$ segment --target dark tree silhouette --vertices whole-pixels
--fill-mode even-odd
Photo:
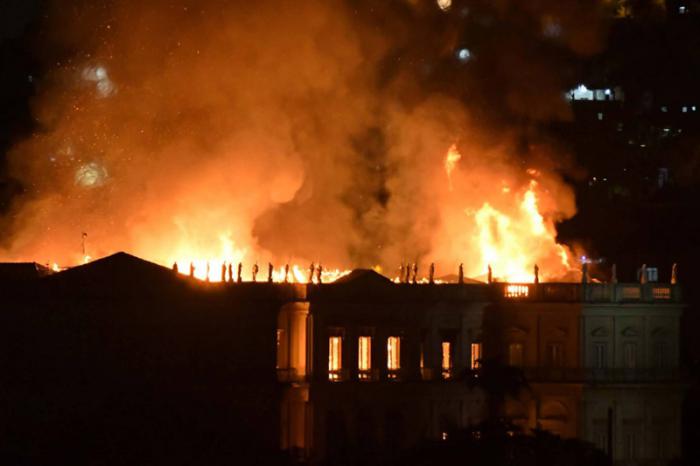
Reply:
[[[487,358],[479,361],[479,368],[468,370],[465,375],[467,385],[471,388],[477,387],[482,389],[486,394],[488,398],[488,420],[496,422],[502,418],[504,413],[504,405],[507,398],[516,398],[525,390],[531,390],[522,369],[504,364],[499,359],[493,358]]]
[[[530,435],[513,432],[508,424],[492,422],[473,429],[453,431],[449,433],[447,440],[427,442],[401,456],[394,464],[405,466],[426,466],[438,464],[444,466],[472,464],[500,466],[608,466],[609,461],[606,455],[591,444],[575,439],[565,439],[542,430],[536,430]]]

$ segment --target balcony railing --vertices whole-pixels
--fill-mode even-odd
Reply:
[[[531,383],[585,383],[589,384],[654,383],[678,383],[685,379],[686,373],[682,368],[640,368],[636,369],[616,368],[597,369],[593,368],[545,367],[530,367],[522,369],[527,381]],[[349,369],[328,372],[328,381],[333,382],[345,382],[353,380],[364,382],[374,382],[382,380],[393,381],[404,380],[406,375],[403,371],[386,371],[382,376],[377,369],[357,373],[353,375]],[[308,376],[299,374],[293,369],[277,369],[279,382],[302,382],[307,380]],[[454,377],[460,381],[461,374],[452,373],[447,378],[439,370],[437,378],[435,373],[428,373],[428,369],[424,369],[422,380],[429,381],[450,380]]]
[[[557,368],[538,367],[534,368],[524,368],[526,379],[530,382],[560,382],[597,384],[638,383],[671,383],[683,380],[685,372],[680,368],[641,368],[637,369],[613,368],[596,369],[592,368]]]
[[[364,370],[357,370],[357,378],[358,380],[367,382],[379,380],[380,376],[380,371],[375,368],[374,369]]]
[[[648,283],[644,284],[634,283],[619,283],[617,284],[588,284],[584,287],[585,293],[585,301],[594,302],[599,301],[622,302],[655,302],[659,303],[668,302],[681,302],[680,289],[677,285],[654,283]]]
[[[276,368],[278,382],[288,382],[292,383],[308,381],[309,375],[304,372],[301,372],[294,368]]]
[[[342,369],[334,370],[328,370],[328,380],[332,382],[341,382],[349,380],[350,376],[350,371],[346,367]]]
[[[632,302],[676,303],[681,302],[680,287],[676,285],[656,283],[609,283],[605,284],[597,283],[542,283],[538,284],[526,283],[495,283],[491,285],[496,292],[496,296],[506,300],[517,301],[552,302],[617,302],[621,303]]]

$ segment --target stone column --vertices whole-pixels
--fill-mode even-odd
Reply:
[[[278,354],[278,368],[282,373],[286,372],[286,381],[297,381],[305,379],[307,375],[308,354],[307,347],[307,319],[309,315],[309,302],[292,302],[287,303],[282,306],[278,320],[278,330],[282,330],[283,337],[279,343]]]

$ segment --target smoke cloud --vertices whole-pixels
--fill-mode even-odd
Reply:
[[[541,129],[552,120],[569,118],[569,109],[562,96],[580,59],[595,52],[605,35],[604,6],[588,1],[452,1],[446,10],[433,1],[407,0],[386,1],[330,0],[232,2],[220,0],[163,1],[114,0],[110,2],[56,2],[51,9],[37,53],[56,66],[41,80],[34,106],[38,129],[33,137],[17,145],[10,154],[11,172],[25,185],[25,194],[15,200],[11,214],[0,221],[4,234],[0,257],[71,265],[82,261],[81,232],[87,232],[87,251],[96,258],[122,249],[166,265],[183,258],[220,258],[237,262],[320,262],[333,267],[382,266],[389,274],[404,261],[435,261],[446,274],[463,261],[469,275],[483,274],[486,258],[480,248],[477,214],[485,204],[518,220],[523,198],[535,179],[538,207],[548,234],[555,235],[554,223],[575,214],[573,194],[559,176],[567,167],[566,157]],[[528,247],[531,262],[557,263],[556,250],[545,243]],[[449,183],[443,160],[454,143],[461,154]]]

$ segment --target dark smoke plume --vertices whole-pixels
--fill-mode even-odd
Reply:
[[[333,0],[232,2],[220,0],[161,1],[114,0],[110,2],[58,1],[52,5],[37,54],[55,67],[41,82],[34,107],[40,130],[11,151],[11,170],[27,189],[2,224],[6,232],[3,257],[74,263],[80,261],[80,231],[89,232],[89,254],[96,257],[124,249],[162,263],[193,255],[249,261],[321,261],[339,267],[382,265],[393,269],[402,261],[435,260],[450,268],[474,258],[470,273],[479,273],[483,265],[476,259],[474,214],[486,203],[502,212],[512,212],[515,200],[503,192],[523,192],[531,181],[527,168],[537,168],[541,214],[551,223],[574,214],[573,194],[558,178],[566,160],[540,128],[550,120],[570,118],[563,95],[580,60],[596,51],[605,35],[607,2],[575,1],[453,1],[445,12],[433,1],[408,0],[394,1]],[[445,170],[446,152],[455,143],[461,155],[449,185]]]

